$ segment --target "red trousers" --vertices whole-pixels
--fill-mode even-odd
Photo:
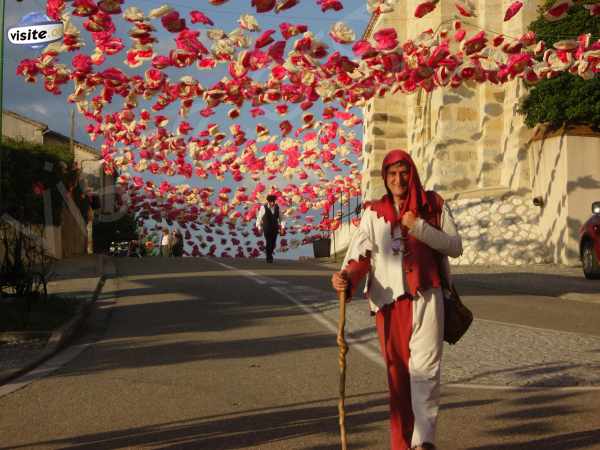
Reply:
[[[443,302],[440,289],[432,289],[414,300],[400,299],[381,308],[376,315],[376,322],[382,354],[386,362],[390,397],[390,416],[391,446],[392,450],[406,450],[426,442],[433,444],[439,404],[440,366],[443,343]]]

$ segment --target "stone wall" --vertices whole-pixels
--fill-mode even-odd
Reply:
[[[459,258],[453,259],[452,263],[458,265],[523,265],[533,263],[537,264],[551,262],[551,258],[538,225],[540,214],[539,208],[533,205],[529,199],[517,193],[506,191],[502,192],[490,192],[486,195],[476,198],[461,198],[448,201],[463,240],[463,255]]]
[[[466,81],[459,89],[439,88],[430,93],[420,91],[410,94],[399,93],[371,100],[364,109],[364,138],[362,191],[364,200],[379,198],[385,192],[380,173],[381,162],[388,151],[395,148],[407,149],[415,161],[425,188],[439,191],[455,209],[455,215],[465,239],[465,253],[458,264],[521,264],[547,262],[552,259],[538,226],[541,212],[532,202],[532,174],[529,154],[532,143],[533,131],[524,126],[523,117],[516,113],[519,102],[526,94],[525,86],[519,79],[501,86]],[[420,0],[415,0],[396,4],[394,13],[380,15],[372,31],[387,27],[395,27],[400,41],[416,38],[420,32],[428,28],[436,30],[445,27],[452,33],[452,21],[456,10],[453,1],[441,0],[435,11],[420,20],[414,19],[413,13]],[[495,0],[474,0],[478,17],[463,19],[463,25],[469,36],[485,28],[492,37],[494,32],[517,37],[527,31],[527,26],[537,15],[537,7],[540,1],[528,2],[517,16],[507,23],[502,20],[508,3]]]

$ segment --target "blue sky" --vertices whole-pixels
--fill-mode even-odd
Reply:
[[[200,10],[215,22],[215,26],[228,32],[238,26],[237,21],[241,14],[251,14],[256,17],[263,31],[270,28],[277,30],[276,37],[280,37],[278,25],[283,22],[306,24],[315,35],[330,45],[330,51],[338,50],[347,53],[349,48],[334,43],[326,34],[335,22],[342,21],[354,29],[359,38],[370,17],[364,2],[345,0],[345,9],[339,12],[330,11],[323,14],[313,0],[306,0],[290,10],[279,13],[256,14],[249,0],[232,0],[219,7],[212,6],[208,2],[186,1],[166,2],[151,0],[135,0],[124,4],[123,9],[129,6],[136,6],[146,13],[163,4],[168,4],[178,11],[191,28],[204,30],[205,26],[191,24],[188,13],[193,10]],[[69,111],[74,107],[65,101],[72,89],[70,84],[66,85],[61,96],[55,96],[45,91],[42,83],[28,84],[14,74],[20,60],[37,56],[37,50],[11,44],[5,39],[4,62],[4,108],[15,111],[30,118],[47,124],[52,129],[66,135],[70,133]],[[15,26],[21,17],[31,11],[45,11],[45,2],[40,0],[25,0],[20,3],[12,1],[6,3],[5,29]],[[257,121],[276,131],[279,120],[298,120],[302,112],[291,107],[289,117],[282,117],[272,114],[265,108],[267,114],[257,119],[248,118],[243,112],[250,108],[246,106],[237,122],[251,134]],[[191,111],[187,119],[197,132],[211,122],[217,122],[224,131],[233,123],[226,116],[227,108],[220,108],[215,115],[205,119],[198,115],[199,102]],[[206,87],[220,79],[225,73],[223,69],[212,71],[198,71],[194,66],[188,70],[168,70],[167,74],[174,79],[190,73]],[[174,36],[163,29],[159,21],[153,21],[160,42],[154,46],[157,53],[166,54],[168,50],[175,47]],[[122,64],[126,49],[95,69],[102,70],[111,66],[119,67],[127,73],[141,73],[149,67],[148,63],[133,70]],[[91,143],[85,131],[86,120],[76,113],[75,139],[98,148],[102,141]],[[117,26],[117,36],[122,37],[127,48],[131,41],[125,33],[129,26],[117,16],[112,16]],[[80,52],[90,55],[94,47],[87,32],[80,26],[83,20],[75,17],[75,22],[87,44]],[[168,126],[176,127],[180,120],[176,115],[177,106],[171,106],[160,113],[172,118]],[[288,253],[285,257],[294,258],[300,255],[312,255],[312,247],[305,247]],[[70,65],[70,60],[77,52],[61,55],[60,63]],[[183,182],[194,185],[195,181],[174,177],[167,177],[171,183]],[[106,112],[120,109],[120,98],[115,97],[114,103]],[[161,177],[154,177],[154,181],[162,181]],[[359,139],[361,129],[356,129]],[[203,39],[204,44],[208,46],[208,41]],[[314,110],[317,117],[319,108]]]

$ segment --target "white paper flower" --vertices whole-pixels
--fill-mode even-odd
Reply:
[[[256,18],[254,16],[247,14],[241,15],[238,21],[238,22],[242,28],[253,32],[260,31],[260,27],[258,23]]]
[[[139,8],[132,6],[130,6],[124,11],[123,16],[126,20],[131,21],[143,21],[145,18],[144,13]]]
[[[333,40],[341,44],[348,44],[353,42],[356,38],[354,31],[348,26],[342,22],[338,22],[334,24],[329,33]]]
[[[149,17],[154,19],[159,18],[167,14],[172,11],[174,9],[170,6],[165,4],[157,8],[151,10],[149,14]]]

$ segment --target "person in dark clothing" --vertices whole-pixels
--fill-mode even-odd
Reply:
[[[277,237],[280,229],[280,214],[279,207],[276,203],[277,197],[271,194],[267,196],[267,203],[261,207],[257,215],[256,225],[259,231],[263,233],[266,243],[266,261],[269,263],[273,263],[273,253],[276,246]]]
[[[175,229],[172,233],[172,241],[171,256],[175,257],[179,257],[183,256],[183,249],[184,247],[183,236],[180,231],[176,230]]]

